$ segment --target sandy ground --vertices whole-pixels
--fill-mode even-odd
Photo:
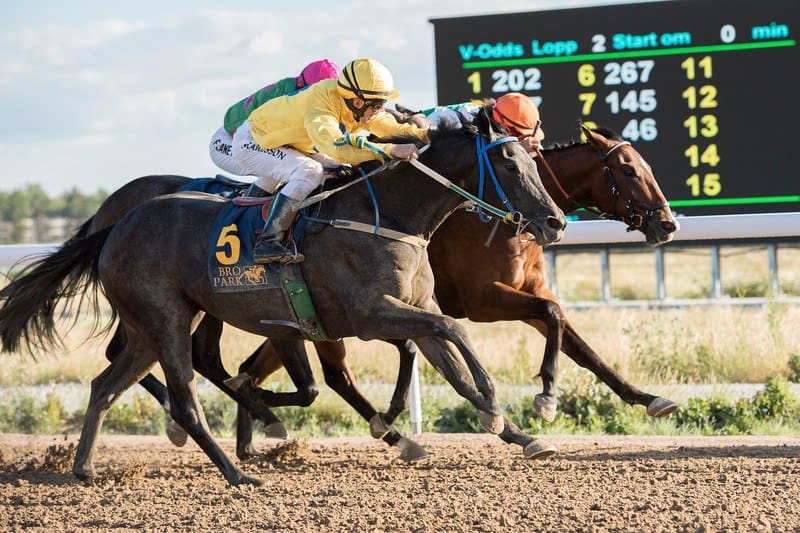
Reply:
[[[262,487],[230,488],[196,444],[176,449],[164,437],[102,436],[96,457],[98,478],[91,486],[77,481],[70,472],[76,438],[0,434],[0,531],[150,530],[167,531],[438,531],[800,531],[800,437],[645,437],[547,436],[547,440],[559,446],[559,454],[543,461],[524,460],[519,448],[506,445],[490,435],[421,435],[414,438],[431,452],[430,459],[410,465],[399,461],[397,450],[368,438],[256,441],[262,454],[241,466],[246,472],[265,481]],[[233,456],[233,441],[223,439],[222,446]]]

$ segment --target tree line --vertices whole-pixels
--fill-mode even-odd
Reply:
[[[68,190],[62,194],[51,197],[40,184],[32,184],[20,189],[8,191],[0,191],[0,221],[4,222],[5,230],[0,240],[6,243],[24,242],[26,233],[25,228],[29,226],[32,219],[35,225],[44,220],[56,218],[64,218],[69,219],[68,224],[82,222],[92,216],[101,204],[108,196],[108,192],[102,189],[90,194],[83,193],[76,188]]]

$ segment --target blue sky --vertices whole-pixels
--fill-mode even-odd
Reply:
[[[244,4],[199,0],[114,2],[89,0],[62,1],[12,0],[4,3],[0,26],[0,114],[6,124],[0,131],[0,157],[4,167],[0,190],[16,189],[37,182],[53,195],[75,187],[87,193],[103,188],[110,192],[139,175],[172,173],[190,176],[208,176],[218,172],[208,156],[208,142],[228,106],[267,83],[296,73],[309,61],[326,57],[341,65],[356,57],[374,57],[392,69],[403,104],[418,108],[435,103],[433,32],[430,18],[532,10],[612,3],[600,0],[572,0],[504,1],[500,10],[485,0],[406,0],[402,3],[369,1],[309,2],[248,2]]]

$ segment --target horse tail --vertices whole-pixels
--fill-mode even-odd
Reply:
[[[81,308],[87,300],[92,307],[95,317],[90,336],[105,332],[110,328],[116,318],[116,314],[113,310],[108,323],[103,327],[99,328],[98,273],[98,258],[113,226],[84,237],[79,237],[80,230],[56,251],[29,264],[6,286],[0,290],[0,339],[3,351],[16,352],[22,344],[35,356],[36,352],[63,346],[63,341],[56,327],[59,320],[71,317],[69,327],[74,326],[80,315]],[[67,300],[63,306],[57,306],[61,300]]]
[[[90,228],[94,222],[94,215],[88,219],[79,227],[65,244],[67,244],[75,240],[85,238],[89,233]]]

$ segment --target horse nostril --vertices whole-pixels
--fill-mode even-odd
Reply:
[[[661,225],[662,230],[663,230],[668,233],[670,233],[675,232],[677,228],[676,227],[675,223],[674,223],[670,221],[661,221],[660,225]]]
[[[563,229],[564,225],[562,221],[555,217],[548,217],[547,220],[547,224],[551,229],[558,230]]]

